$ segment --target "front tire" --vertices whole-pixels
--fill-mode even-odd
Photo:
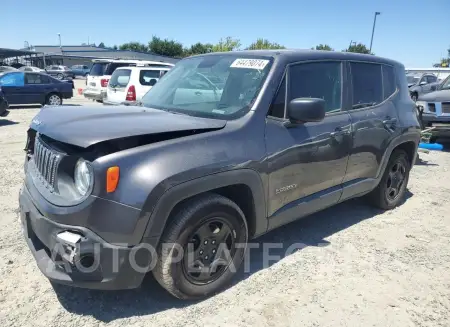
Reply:
[[[176,297],[182,299],[199,299],[215,293],[227,285],[238,269],[244,256],[246,244],[248,240],[248,230],[244,214],[240,208],[232,201],[225,197],[211,193],[207,193],[188,200],[175,214],[169,225],[164,232],[157,250],[158,260],[153,272],[156,280],[169,292]],[[181,250],[183,254],[183,259],[178,260]]]
[[[411,99],[415,102],[417,102],[418,98],[418,96],[417,92],[413,92],[411,95]]]
[[[399,149],[392,153],[381,180],[377,187],[368,195],[370,200],[373,205],[384,210],[389,210],[394,208],[403,201],[405,195],[411,167],[410,165],[410,161],[406,152]]]

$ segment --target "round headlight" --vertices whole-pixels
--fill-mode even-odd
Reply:
[[[93,185],[93,175],[92,168],[88,162],[82,159],[79,159],[75,166],[74,177],[75,186],[78,191],[81,195],[86,195],[91,189]]]

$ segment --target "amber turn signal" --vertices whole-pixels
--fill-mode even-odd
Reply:
[[[118,166],[115,166],[108,168],[106,175],[106,189],[107,193],[111,193],[115,191],[118,185],[119,179],[119,172],[120,170]]]

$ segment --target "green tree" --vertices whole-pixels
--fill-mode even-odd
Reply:
[[[184,53],[183,45],[179,42],[172,40],[158,38],[160,37],[153,36],[151,41],[149,42],[148,47],[149,51],[156,54],[173,57],[182,57]]]
[[[279,44],[274,42],[270,42],[269,40],[261,38],[258,38],[256,41],[251,44],[249,44],[251,45],[245,49],[248,50],[252,50],[271,49],[285,49],[285,47]]]
[[[221,52],[234,51],[239,49],[241,45],[240,40],[238,39],[234,39],[231,37],[226,37],[225,39],[221,38],[218,43],[213,45],[212,48],[212,52]]]
[[[189,48],[185,48],[184,51],[184,56],[189,56],[207,53],[212,51],[213,45],[209,43],[205,43],[205,44],[199,42],[195,44],[190,46]]]
[[[128,50],[142,52],[147,52],[148,50],[147,46],[144,44],[137,42],[129,42],[119,46],[119,49],[122,50]]]
[[[313,50],[318,50],[329,51],[333,51],[335,50],[328,45],[326,44],[320,44],[316,46],[314,47],[316,48],[310,48]]]
[[[116,45],[115,44],[112,48],[112,49],[117,50],[118,50],[118,46]]]
[[[350,52],[366,54],[372,54],[374,53],[370,53],[369,49],[363,44],[361,43],[357,43],[359,44],[353,44],[351,45],[346,49],[342,51],[346,52]]]
[[[101,43],[97,46],[100,48],[106,48],[105,44],[103,42],[99,42]]]

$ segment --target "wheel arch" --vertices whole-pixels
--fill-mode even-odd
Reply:
[[[408,155],[409,161],[412,169],[414,164],[420,139],[420,132],[411,132],[402,135],[395,139],[390,145],[384,155],[382,159],[381,165],[379,167],[377,174],[377,180],[380,180],[382,176],[392,154],[396,149],[400,149],[405,151]]]
[[[209,192],[216,193],[228,198],[237,204],[244,213],[249,230],[249,238],[262,234],[267,231],[267,222],[266,207],[263,184],[259,175],[255,170],[249,169],[239,169],[210,175],[185,182],[177,185],[169,189],[160,197],[151,213],[146,213],[149,217],[148,222],[143,237],[143,242],[156,246],[164,230],[171,218],[179,207],[186,201],[195,196]],[[152,206],[149,198],[144,206],[143,210],[147,210]]]

